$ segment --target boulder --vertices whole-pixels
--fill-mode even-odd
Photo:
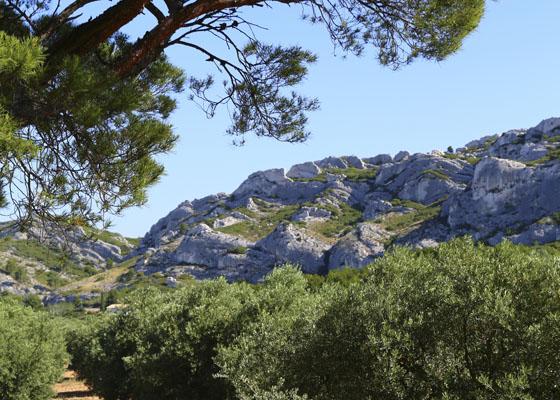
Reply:
[[[406,160],[410,157],[410,153],[407,151],[400,151],[394,156],[393,161],[398,163],[399,162]]]
[[[231,194],[235,198],[243,198],[247,196],[253,196],[257,195],[266,196],[270,196],[274,193],[276,186],[289,182],[289,180],[286,176],[283,167],[279,169],[272,169],[264,171],[260,171],[252,174]]]
[[[244,221],[248,219],[250,219],[249,218],[240,213],[237,213],[244,216],[244,218],[240,218],[239,215],[234,215],[236,216],[231,215],[223,217],[224,218],[217,219],[213,222],[212,226],[214,229],[219,228],[221,228],[233,225]]]
[[[527,143],[520,148],[519,153],[519,161],[532,161],[540,159],[544,157],[548,154],[549,149],[548,151],[547,147],[541,144]]]
[[[330,246],[316,238],[306,233],[305,230],[298,228],[291,224],[282,223],[271,234],[257,243],[255,247],[273,256],[275,265],[280,265],[286,263],[299,264],[305,273],[318,273],[322,271],[325,265],[325,254]]]
[[[313,178],[317,176],[321,173],[321,169],[313,162],[305,162],[307,163],[298,164],[291,167],[287,174],[287,177],[297,179],[309,179]]]
[[[392,208],[392,204],[385,200],[380,199],[376,199],[370,201],[366,203],[363,215],[364,220],[372,220],[376,219],[389,212]]]
[[[409,200],[424,204],[431,204],[446,197],[463,191],[466,186],[455,182],[450,179],[446,179],[430,173],[425,173],[416,178],[406,182],[398,194],[399,199]]]
[[[518,144],[524,141],[524,136],[526,131],[522,130],[511,130],[504,133],[493,143],[491,147],[495,148],[497,147],[514,144]]]
[[[344,156],[346,157],[342,157],[342,158],[349,168],[350,167],[359,169],[363,169],[366,167],[365,166],[362,160],[356,156]]]
[[[277,202],[281,204],[291,204],[298,201],[303,202],[310,201],[325,188],[325,182],[313,181],[305,182],[293,181],[284,174],[284,169],[271,169],[273,170],[261,171],[253,174],[245,181],[233,192],[227,206],[234,208],[241,206],[246,203],[248,197],[254,197]]]
[[[369,264],[376,258],[384,254],[385,247],[383,243],[390,235],[379,226],[363,223],[358,225],[354,231],[348,234],[336,243],[329,252],[328,265],[329,270],[345,267],[351,267],[360,268]]]
[[[368,164],[375,165],[380,165],[390,163],[393,161],[392,157],[388,154],[380,154],[376,156],[369,158],[364,158],[363,161]]]
[[[184,238],[173,254],[174,261],[179,264],[186,264],[203,265],[209,268],[233,268],[242,266],[246,258],[245,254],[240,254],[236,249],[246,248],[252,245],[252,243],[244,239],[212,230],[211,228],[204,224],[199,224],[187,232]]]
[[[336,157],[328,157],[326,158],[315,162],[315,164],[321,168],[325,169],[330,168],[339,168],[343,169],[348,167],[348,166],[342,158]]]
[[[560,118],[550,118],[544,120],[537,125],[534,129],[535,131],[539,132],[543,135],[548,137],[552,137],[560,135]]]

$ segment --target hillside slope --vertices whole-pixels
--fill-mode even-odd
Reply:
[[[159,272],[169,276],[188,274],[200,279],[224,276],[228,279],[257,281],[276,265],[289,262],[299,264],[307,273],[322,273],[345,266],[362,267],[396,244],[423,247],[435,246],[456,236],[471,235],[476,239],[495,244],[505,239],[521,244],[552,243],[560,239],[560,119],[549,119],[528,130],[515,130],[473,141],[455,151],[410,154],[402,151],[393,157],[385,154],[363,159],[355,157],[333,157],[292,166],[289,170],[275,169],[253,173],[231,195],[221,193],[181,204],[152,227],[133,254],[139,257],[135,270],[148,274]]]
[[[41,296],[45,302],[60,300],[59,289],[74,281],[78,281],[97,274],[124,260],[127,254],[134,250],[135,245],[120,235],[109,232],[90,229],[86,231],[82,228],[65,229],[36,221],[24,233],[16,224],[6,223],[0,226],[0,292],[6,292],[18,295],[36,294]]]

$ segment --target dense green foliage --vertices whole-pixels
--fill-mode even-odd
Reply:
[[[343,270],[334,272],[325,278],[306,277],[293,267],[278,269],[260,285],[228,284],[222,280],[191,284],[176,291],[160,292],[152,290],[138,292],[129,301],[125,311],[83,331],[76,331],[70,343],[74,367],[105,399],[318,399],[551,399],[559,396],[558,377],[560,370],[560,258],[506,243],[493,248],[475,244],[469,239],[459,239],[432,250],[418,251],[397,249],[364,270]]]
[[[176,138],[166,120],[175,107],[175,102],[169,95],[182,89],[184,79],[181,71],[160,58],[134,79],[120,79],[106,66],[111,60],[117,58],[128,45],[123,37],[118,37],[99,48],[96,54],[88,57],[67,57],[55,65],[44,66],[44,50],[37,38],[29,39],[26,30],[14,30],[17,36],[6,33],[0,19],[0,158],[2,165],[0,172],[0,185],[4,189],[1,199],[4,205],[9,204],[22,221],[37,216],[54,221],[71,221],[75,223],[97,223],[104,213],[117,213],[129,206],[143,204],[147,187],[157,181],[164,169],[153,156],[171,150]]]
[[[46,313],[33,311],[9,297],[0,297],[0,398],[4,400],[48,400],[52,398],[51,387],[61,377],[67,358],[63,334],[59,326]]]
[[[82,332],[76,333],[70,341],[70,347],[73,357],[72,365],[106,400],[131,398],[138,399],[175,399],[184,398],[205,400],[234,398],[234,388],[228,380],[215,376],[220,371],[214,361],[218,347],[230,343],[262,313],[272,313],[287,307],[305,296],[306,283],[294,269],[287,274],[280,270],[268,278],[264,285],[257,290],[245,284],[231,285],[222,280],[192,284],[175,292],[163,292],[153,289],[146,289],[135,292],[128,304],[126,311]]]

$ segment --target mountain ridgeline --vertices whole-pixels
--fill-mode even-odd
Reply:
[[[8,224],[3,227],[0,242],[0,290],[18,294],[33,293],[55,301],[72,298],[76,293],[96,293],[128,285],[137,278],[157,276],[160,281],[173,286],[177,279],[207,279],[223,276],[230,281],[258,282],[276,266],[290,263],[298,265],[306,273],[325,274],[334,269],[366,266],[394,246],[432,247],[456,237],[470,235],[476,240],[493,245],[505,240],[520,244],[555,247],[560,238],[560,118],[546,120],[529,130],[514,130],[472,141],[460,149],[413,154],[404,151],[392,156],[384,154],[362,159],[354,156],[336,157],[296,165],[287,170],[275,169],[253,173],[231,194],[220,193],[192,201],[185,201],[154,225],[139,242],[104,231],[87,231],[80,227],[63,235],[48,227],[38,225],[24,234]]]
[[[382,154],[370,158],[334,157],[292,166],[289,170],[275,169],[253,173],[231,194],[222,193],[182,203],[152,227],[133,254],[139,257],[134,268],[147,274],[158,272],[168,276],[186,274],[202,279],[224,276],[229,280],[258,281],[275,266],[287,263],[299,264],[305,273],[323,273],[342,267],[364,267],[393,246],[431,247],[464,234],[493,245],[505,240],[521,244],[554,244],[560,237],[560,119],[549,119],[528,130],[514,130],[472,141],[460,149],[413,154],[404,151],[393,156]]]

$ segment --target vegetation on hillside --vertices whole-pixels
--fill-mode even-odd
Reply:
[[[260,212],[256,213],[249,210],[242,211],[245,215],[249,214],[252,219],[224,227],[215,229],[218,231],[242,237],[249,240],[260,240],[269,234],[282,222],[289,221],[293,214],[299,209],[299,205],[280,206],[265,202],[257,199]]]

